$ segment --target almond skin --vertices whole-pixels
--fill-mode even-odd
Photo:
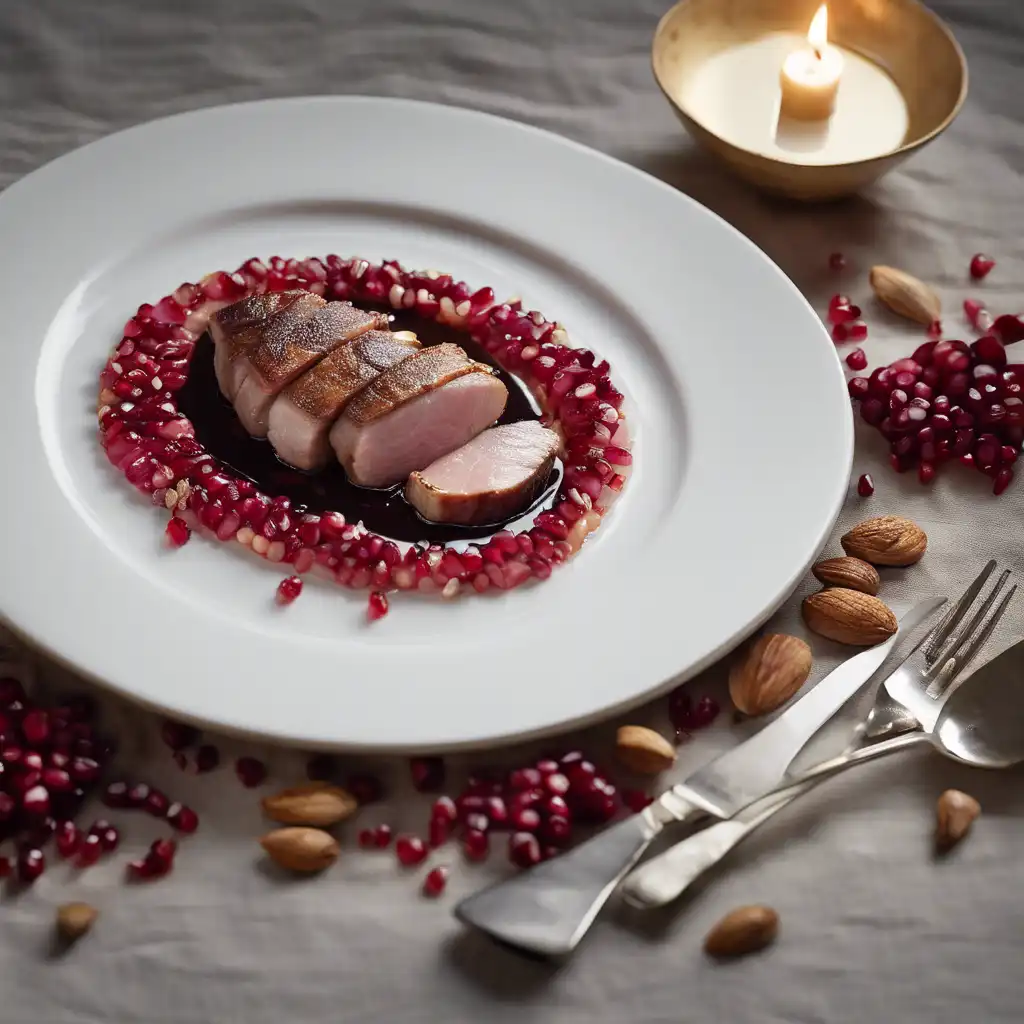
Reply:
[[[290,827],[273,831],[263,836],[260,842],[267,854],[281,867],[298,873],[309,873],[321,871],[334,863],[339,853],[339,845],[331,835],[319,829],[302,827]]]
[[[907,566],[918,562],[925,553],[927,546],[927,537],[923,530],[912,521],[901,516],[887,515],[866,520],[856,525],[841,538],[842,547],[848,555],[876,565],[889,566]]]
[[[819,562],[812,567],[812,574],[825,586],[837,586],[860,591],[873,596],[877,594],[881,582],[877,570],[870,564],[858,558],[847,556],[827,559]]]
[[[922,281],[899,269],[883,265],[876,265],[869,271],[869,281],[878,299],[897,314],[920,323],[930,324],[941,317],[941,301],[936,292]]]
[[[805,622],[810,629],[818,634],[841,643],[856,646],[872,646],[887,639],[897,631],[897,620],[892,611],[877,597],[846,588],[830,588],[812,595],[805,599],[802,606],[802,614]]]
[[[732,701],[738,710],[749,716],[768,714],[782,705],[799,690],[808,677],[812,666],[812,655],[809,647],[801,638],[780,634],[770,634],[761,637],[751,646],[743,660],[734,665],[729,675],[729,688]]]
[[[632,773],[646,775],[655,775],[672,767],[676,759],[676,752],[670,743],[658,733],[646,727],[628,725],[619,728],[617,732],[615,751],[617,759]]]
[[[736,908],[720,920],[706,936],[704,945],[705,953],[716,958],[729,958],[748,954],[764,948],[774,941],[778,933],[779,917],[775,909],[762,905],[750,905]]]
[[[73,902],[63,904],[57,908],[56,925],[58,934],[64,941],[69,943],[77,940],[89,931],[98,916],[98,911],[89,904],[82,902]]]
[[[264,798],[261,802],[265,815],[273,820],[285,824],[301,824],[322,827],[336,824],[348,818],[356,811],[358,804],[355,798],[342,788],[323,781],[315,781],[287,788]]]
[[[958,843],[969,831],[973,823],[981,813],[980,803],[970,795],[958,790],[951,789],[942,793],[937,803],[936,845],[940,851],[948,850]]]

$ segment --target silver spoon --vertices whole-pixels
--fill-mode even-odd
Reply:
[[[926,732],[914,732],[840,755],[789,779],[773,793],[780,793],[809,781],[834,775],[852,766],[928,743],[944,755],[972,766],[993,769],[1005,768],[1024,762],[1024,641],[1019,641],[971,675],[947,699],[933,729]]]

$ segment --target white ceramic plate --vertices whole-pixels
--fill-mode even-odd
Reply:
[[[845,494],[852,454],[851,418],[839,359],[818,318],[790,282],[751,242],[689,198],[636,170],[554,135],[496,118],[453,108],[382,99],[314,98],[210,109],[137,127],[70,153],[0,194],[0,236],[7,258],[0,279],[5,400],[0,409],[4,501],[0,503],[0,610],[17,629],[67,663],[132,698],[192,720],[314,747],[401,750],[469,747],[548,733],[633,705],[712,662],[768,616],[787,596],[824,542]],[[572,341],[610,359],[614,381],[626,394],[635,436],[635,471],[613,512],[575,559],[545,582],[498,596],[449,602],[396,598],[386,619],[366,625],[366,596],[317,582],[286,610],[272,603],[280,569],[198,536],[178,552],[162,548],[163,518],[105,461],[95,435],[97,373],[128,315],[181,283],[255,255],[321,255],[331,252],[443,269],[476,286],[487,284],[566,324]]]

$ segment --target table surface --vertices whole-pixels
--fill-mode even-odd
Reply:
[[[161,749],[151,717],[112,704],[130,741],[129,764],[195,806],[204,820],[168,881],[127,888],[114,862],[75,877],[61,867],[48,872],[32,890],[0,905],[0,1022],[87,1022],[371,1021],[404,1022],[729,1022],[1020,1021],[1024,899],[1017,860],[1024,837],[1024,773],[981,774],[922,753],[871,766],[835,781],[782,814],[734,854],[725,870],[676,908],[642,918],[619,907],[605,917],[575,959],[559,967],[530,962],[461,931],[447,910],[500,866],[466,868],[453,853],[450,892],[439,905],[418,897],[419,874],[400,874],[392,856],[345,851],[340,866],[313,883],[287,883],[258,866],[259,815],[228,769],[198,779],[181,776]],[[83,142],[153,117],[228,101],[333,92],[406,96],[474,107],[544,126],[642,167],[711,207],[753,238],[822,309],[836,284],[824,268],[826,253],[840,248],[862,269],[877,261],[905,267],[937,285],[956,324],[971,253],[988,250],[1000,261],[983,292],[994,312],[1019,309],[1024,255],[1019,214],[1024,171],[1024,107],[1018,72],[1024,52],[1024,9],[1014,0],[942,0],[934,5],[951,23],[971,62],[971,94],[958,121],[940,140],[860,198],[824,207],[797,207],[763,199],[727,177],[689,142],[651,81],[649,39],[668,0],[435,0],[284,0],[104,0],[8,0],[0,6],[0,188]],[[885,595],[893,604],[934,593],[954,594],[990,555],[1024,569],[1015,518],[1024,503],[1020,480],[998,501],[976,475],[950,471],[928,488],[888,470],[877,434],[859,430],[855,473],[873,471],[877,492],[866,501],[852,493],[834,535],[863,516],[898,510],[920,522],[932,541],[925,562],[911,571],[886,572]],[[722,968],[703,959],[701,937],[722,912],[746,902],[768,902],[781,912],[781,938],[768,954]],[[932,856],[934,801],[950,785],[978,796],[985,810],[970,839],[946,861]],[[84,898],[102,909],[96,931],[65,957],[51,957],[48,930],[54,904]],[[401,793],[405,765],[383,763],[397,795],[363,820],[421,829],[427,800]],[[870,364],[904,355],[920,342],[920,331],[871,310]],[[745,734],[724,720],[681,750],[680,777]],[[991,643],[991,652],[1024,634],[1024,604],[1018,599]],[[255,751],[271,760],[277,780],[292,780],[302,768],[297,754]],[[808,581],[772,622],[774,629],[802,633],[797,608]],[[841,651],[815,639],[815,679],[837,663]],[[721,692],[721,667],[693,682],[694,692]],[[606,750],[609,727],[568,741]],[[126,848],[141,848],[151,835],[133,819]],[[662,701],[633,718],[665,727]],[[751,343],[771,344],[770,325],[762,332],[751,309]],[[852,278],[855,297],[867,299],[863,273]]]

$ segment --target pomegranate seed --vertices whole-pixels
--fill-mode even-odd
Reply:
[[[361,829],[358,834],[358,845],[362,848],[367,849],[371,849],[375,847],[375,835],[373,829]]]
[[[470,812],[464,816],[464,821],[468,830],[477,831],[488,831],[490,827],[490,820],[483,812]]]
[[[60,856],[65,859],[71,857],[78,849],[82,840],[82,835],[73,822],[69,821],[63,821],[58,824],[55,839],[56,846]]]
[[[165,817],[170,806],[170,802],[167,796],[160,790],[152,789],[144,802],[144,809],[152,816],[161,818]]]
[[[831,336],[833,341],[838,344],[843,343],[851,339],[848,326],[845,322],[837,323],[832,327]]]
[[[367,773],[350,776],[345,786],[360,805],[372,804],[382,799],[383,795],[383,785],[377,777]]]
[[[560,765],[558,761],[550,758],[544,758],[536,762],[535,767],[542,777],[555,773],[559,771]]]
[[[435,817],[431,817],[428,826],[428,845],[432,848],[436,848],[443,845],[448,841],[451,831],[451,824],[447,819]]]
[[[571,837],[572,826],[570,820],[566,817],[558,815],[552,815],[541,825],[540,836],[546,843],[558,847],[567,845]]]
[[[370,622],[376,621],[387,615],[388,611],[388,600],[385,594],[380,591],[372,591],[368,598],[368,606],[367,615]]]
[[[846,362],[850,369],[859,371],[864,369],[867,365],[867,357],[863,349],[858,348],[851,351],[846,358]]]
[[[1005,314],[998,317],[992,325],[993,332],[1007,345],[1024,339],[1024,314],[1013,315]]]
[[[399,861],[404,867],[411,867],[419,864],[428,856],[428,849],[421,838],[414,836],[400,836],[396,843],[396,854]]]
[[[455,803],[449,796],[441,796],[433,803],[431,811],[431,818],[441,820],[447,823],[454,823],[458,818],[458,811]]]
[[[927,336],[932,340],[936,341],[941,340],[943,331],[942,325],[940,320],[933,320],[929,325],[927,331]]]
[[[994,495],[999,495],[1003,493],[1009,485],[1013,478],[1014,474],[1013,470],[1009,468],[1004,468],[999,471],[994,480],[993,491]]]
[[[44,769],[41,775],[41,783],[49,792],[64,792],[70,790],[75,787],[68,772],[57,768],[48,767]]]
[[[336,761],[331,755],[319,754],[309,758],[306,764],[306,776],[312,781],[328,781],[332,779],[336,771]]]
[[[128,795],[129,791],[129,787],[127,783],[123,781],[117,781],[109,784],[104,791],[102,798],[102,802],[107,806],[113,808],[125,808],[131,805]]]
[[[200,738],[200,731],[192,726],[169,720],[162,722],[161,733],[162,740],[171,750],[178,751],[195,744]]]
[[[36,709],[28,712],[22,720],[21,725],[22,732],[26,742],[36,746],[46,742],[50,734],[50,724],[47,712]]]
[[[552,795],[543,802],[542,810],[545,815],[551,815],[571,818],[571,813],[566,801],[562,796],[556,795]]]
[[[869,474],[863,474],[859,477],[857,488],[858,494],[862,497],[866,497],[871,496],[874,492],[874,486],[872,478]]]
[[[485,813],[492,826],[500,827],[506,824],[509,819],[509,812],[508,807],[504,799],[498,795],[485,798]]]
[[[463,841],[463,851],[468,860],[480,861],[485,860],[489,852],[489,838],[486,832],[479,832],[471,830],[466,832]]]
[[[855,305],[843,304],[829,306],[828,317],[830,323],[835,326],[857,319],[861,314],[860,308]]]
[[[195,763],[197,772],[204,773],[214,770],[219,765],[220,757],[218,749],[214,746],[210,744],[206,744],[199,747],[196,753]]]
[[[96,863],[99,859],[103,851],[102,842],[99,836],[91,833],[83,837],[77,852],[76,864],[80,867],[87,867]]]
[[[516,792],[533,789],[540,785],[543,777],[538,769],[534,768],[517,769],[510,773],[508,780],[508,786],[511,791]]]
[[[922,484],[928,484],[933,480],[935,473],[935,466],[929,462],[920,462],[918,469],[918,473],[919,479]]]
[[[536,837],[528,832],[515,832],[510,836],[508,849],[510,862],[522,868],[530,868],[542,860],[540,845]]]
[[[381,824],[375,828],[374,833],[375,844],[377,848],[384,849],[390,845],[392,837],[392,828],[386,824]]]
[[[13,797],[5,792],[0,791],[0,823],[7,821],[13,814],[16,809],[17,805]]]
[[[543,785],[550,793],[558,795],[563,795],[569,791],[570,786],[570,782],[566,775],[559,772],[555,772],[545,777]]]
[[[988,256],[982,253],[977,253],[972,258],[970,262],[970,274],[973,279],[978,280],[985,278],[990,272],[995,265],[995,260]]]
[[[977,328],[980,314],[984,311],[984,307],[982,303],[976,300],[968,298],[964,300],[963,307],[965,315],[969,323],[972,327]]]
[[[177,847],[175,840],[168,838],[156,839],[151,845],[148,856],[165,865],[169,868],[174,858]]]
[[[513,828],[520,831],[531,832],[535,831],[539,828],[541,821],[541,816],[537,811],[531,808],[517,808],[511,812],[510,821]]]
[[[27,814],[40,817],[48,815],[50,810],[50,796],[48,791],[43,785],[35,785],[28,789],[22,796],[22,807]]]
[[[191,535],[191,530],[187,524],[181,519],[173,515],[167,525],[165,531],[168,542],[173,547],[180,548],[188,541]]]
[[[143,807],[147,800],[150,794],[150,787],[145,783],[137,783],[128,790],[126,800],[125,806],[135,809],[139,809]]]
[[[835,272],[843,271],[847,264],[846,258],[842,252],[837,251],[830,254],[828,258],[828,263],[829,269]]]
[[[632,813],[639,813],[652,803],[654,798],[641,790],[633,789],[627,789],[622,791],[622,798],[625,805]]]
[[[187,834],[193,834],[198,828],[199,820],[195,811],[180,803],[176,802],[171,804],[167,811],[166,818],[170,825],[178,831]]]
[[[113,826],[109,826],[96,834],[97,834],[104,852],[113,852],[118,847],[120,840],[120,832]]]
[[[278,584],[276,597],[277,603],[281,605],[286,605],[290,604],[301,594],[303,586],[303,580],[296,576],[292,576],[284,579]]]
[[[42,875],[45,869],[45,858],[43,852],[35,847],[27,847],[19,851],[17,862],[17,875],[20,882],[27,885],[32,883]]]
[[[435,898],[441,895],[446,887],[448,876],[448,868],[441,866],[433,868],[426,876],[423,885],[423,894],[429,897]]]
[[[235,769],[237,777],[245,788],[255,788],[262,784],[267,776],[267,769],[263,762],[254,757],[246,756],[237,759],[235,763]]]
[[[868,329],[867,324],[857,318],[843,325],[846,327],[849,340],[856,341],[862,341],[866,339],[868,335]]]
[[[69,774],[74,781],[81,784],[94,781],[99,775],[101,768],[100,764],[92,758],[79,756],[72,759],[69,766]]]
[[[433,792],[438,790],[443,786],[445,778],[445,766],[442,758],[436,757],[420,757],[410,759],[410,771],[414,788],[419,792]]]
[[[12,865],[10,859],[5,856],[0,856],[0,879],[9,877],[12,871]]]

